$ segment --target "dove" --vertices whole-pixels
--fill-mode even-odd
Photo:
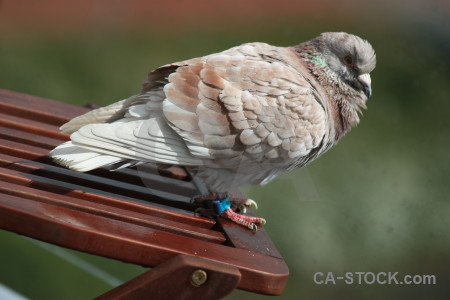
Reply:
[[[70,140],[51,150],[50,155],[56,163],[76,171],[85,172],[105,166],[118,168],[153,162],[165,166],[181,166],[203,180],[210,193],[194,198],[199,207],[212,209],[212,213],[254,230],[266,222],[263,218],[246,215],[244,209],[257,203],[250,199],[234,197],[227,192],[239,186],[264,185],[286,172],[305,166],[326,152],[360,121],[359,114],[372,94],[370,74],[376,66],[376,55],[370,43],[354,35],[343,32],[326,32],[311,40],[289,47],[280,47],[258,42],[245,44],[214,54],[165,65],[150,72],[139,94],[74,118],[60,128],[63,133],[70,133]]]

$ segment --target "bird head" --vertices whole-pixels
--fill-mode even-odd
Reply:
[[[370,43],[354,35],[342,32],[328,32],[323,34],[311,41],[314,45],[317,52],[316,61],[321,61],[320,63],[325,66],[328,72],[331,72],[331,76],[337,79],[359,94],[365,95],[366,99],[370,98],[372,94],[370,73],[374,70],[376,63],[376,55]]]

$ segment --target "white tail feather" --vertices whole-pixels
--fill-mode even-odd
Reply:
[[[101,167],[121,162],[123,159],[118,157],[99,153],[84,149],[75,145],[70,141],[60,145],[51,151],[50,154],[53,160],[57,163],[61,165],[69,168],[75,171],[85,172]]]

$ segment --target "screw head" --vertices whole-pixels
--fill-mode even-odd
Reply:
[[[204,270],[198,269],[194,271],[191,276],[191,284],[197,287],[203,285],[207,280],[207,274]]]

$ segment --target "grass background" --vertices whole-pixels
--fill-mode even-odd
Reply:
[[[231,22],[233,15],[214,19],[215,10],[203,11],[210,18],[206,21],[184,17],[185,23],[167,21],[160,26],[131,26],[119,27],[101,21],[66,30],[59,24],[34,31],[30,26],[21,27],[14,23],[0,33],[0,87],[79,105],[90,103],[105,105],[137,93],[147,72],[163,64],[220,51],[245,42],[261,41],[282,46],[293,45],[314,37],[324,31],[345,31],[357,34],[369,40],[377,52],[377,67],[372,75],[373,95],[361,123],[334,148],[307,168],[293,172],[266,186],[246,188],[243,192],[258,201],[260,208],[257,214],[269,220],[266,229],[289,265],[291,273],[286,290],[281,299],[449,299],[450,261],[449,137],[450,114],[450,63],[449,6],[447,1],[429,1],[367,2],[342,1],[336,13],[320,13],[320,6],[289,11],[289,18],[279,12],[269,19],[261,10],[261,16]],[[88,299],[107,291],[118,281],[125,281],[143,272],[143,268],[44,244],[0,230],[0,283],[32,299]],[[315,285],[312,278],[317,271],[341,275],[347,271],[384,272],[392,271],[401,274],[433,274],[437,276],[437,285],[347,285],[342,282],[328,285]],[[262,299],[267,297],[237,290],[226,299]],[[109,274],[105,281],[94,275],[97,271]],[[270,11],[270,1],[262,1],[263,5]],[[5,12],[0,5],[0,24]]]

